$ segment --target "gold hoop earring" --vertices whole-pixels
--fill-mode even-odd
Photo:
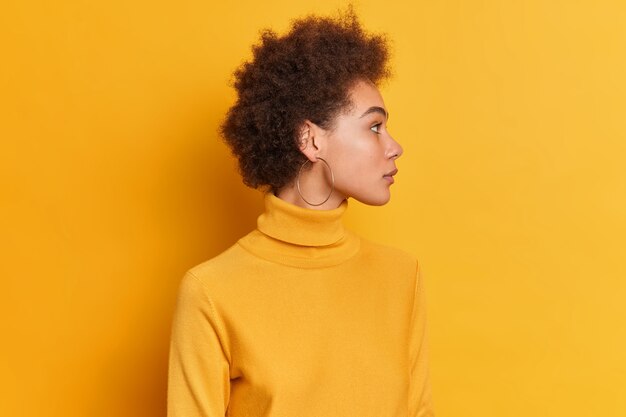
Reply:
[[[334,175],[332,170],[329,164],[322,158],[318,157],[317,159],[323,161],[329,169],[331,174],[332,183],[331,184],[331,190],[329,194],[323,202],[317,204],[311,203],[305,199],[302,195],[300,185],[300,176],[302,169],[306,163],[311,161],[308,159],[304,162],[301,166],[298,173],[296,183],[298,192],[301,198],[308,204],[314,206],[318,206],[324,204],[329,199],[332,194],[334,190]]]

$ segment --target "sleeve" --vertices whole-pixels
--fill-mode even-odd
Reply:
[[[201,281],[194,275],[188,271],[180,282],[172,323],[169,354],[167,400],[167,417],[221,417],[225,416],[230,394],[229,360],[230,355],[225,347],[221,323],[218,319],[213,305]]]
[[[434,417],[434,413],[429,372],[428,345],[428,336],[425,297],[425,288],[419,262],[416,267],[416,278],[414,292],[414,301],[411,316],[411,321],[409,341],[410,378],[409,385],[409,417]]]

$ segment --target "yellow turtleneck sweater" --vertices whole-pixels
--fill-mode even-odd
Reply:
[[[169,357],[167,401],[167,417],[425,417],[434,415],[430,390],[424,287],[416,258],[402,250],[369,241],[344,228],[341,218],[349,205],[346,199],[337,209],[317,210],[295,206],[268,192],[264,196],[265,210],[257,219],[257,227],[219,255],[189,269],[181,280],[173,319]]]

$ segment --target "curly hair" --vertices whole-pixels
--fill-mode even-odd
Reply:
[[[336,18],[309,15],[292,21],[290,31],[280,38],[272,29],[261,29],[260,43],[252,46],[253,60],[240,65],[233,73],[237,100],[228,111],[219,129],[221,135],[239,163],[239,170],[245,185],[252,188],[267,187],[274,192],[293,180],[306,157],[299,149],[297,141],[299,127],[307,119],[327,130],[332,129],[337,115],[351,106],[349,90],[356,81],[366,78],[376,85],[392,76],[389,64],[390,48],[385,34],[369,34],[364,31],[353,8],[349,5],[347,11]]]

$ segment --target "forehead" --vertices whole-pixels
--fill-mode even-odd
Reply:
[[[358,116],[371,107],[380,107],[385,108],[383,99],[377,87],[372,83],[364,81],[359,81],[350,89],[349,93],[352,103],[352,109],[351,114]]]

